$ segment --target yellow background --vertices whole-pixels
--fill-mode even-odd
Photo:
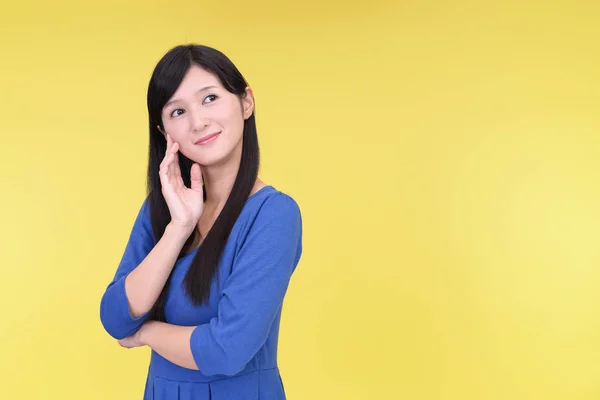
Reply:
[[[600,3],[596,1],[370,1],[366,2],[172,1],[93,2],[2,2],[0,17],[0,101],[2,138],[0,216],[1,275],[0,284],[0,399],[141,399],[149,349],[124,350],[104,332],[99,321],[99,300],[116,268],[144,193],[147,144],[146,86],[155,63],[172,46],[193,41],[214,46],[230,56],[255,89],[258,127],[263,159],[261,179],[289,193],[302,205],[305,253],[286,297],[281,331],[280,364],[289,399],[587,399],[600,399]]]

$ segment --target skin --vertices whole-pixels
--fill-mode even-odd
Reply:
[[[244,95],[240,97],[227,91],[216,76],[194,65],[186,75],[180,86],[162,110],[162,127],[158,127],[167,140],[167,149],[159,171],[163,193],[172,217],[163,236],[140,265],[129,274],[125,282],[125,288],[132,316],[138,316],[150,310],[161,291],[187,238],[196,230],[200,233],[198,245],[210,229],[223,207],[230,193],[238,171],[241,158],[244,120],[250,117],[254,109],[254,101],[252,89],[247,87]],[[133,335],[118,341],[121,346],[128,348],[148,346],[168,360],[180,366],[191,369],[198,369],[193,358],[190,347],[190,337],[195,327],[178,326],[156,321],[148,321]],[[182,181],[178,160],[179,152],[194,162],[191,171],[191,187],[186,187]],[[197,144],[198,139],[220,131],[216,139],[204,145]],[[250,194],[255,193],[266,185],[258,178]],[[203,203],[203,186],[207,193],[207,201]]]

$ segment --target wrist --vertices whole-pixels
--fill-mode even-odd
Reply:
[[[183,244],[189,237],[193,232],[196,226],[185,226],[177,224],[170,222],[165,229],[164,237],[165,235]]]
[[[156,322],[157,321],[151,321],[147,322],[141,327],[139,331],[139,335],[138,339],[140,344],[144,346],[149,346],[149,337]]]

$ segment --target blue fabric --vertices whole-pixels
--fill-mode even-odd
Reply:
[[[152,350],[144,395],[144,399],[253,400],[278,400],[286,398],[277,362],[277,347],[282,305],[289,282],[302,254],[302,220],[299,207],[293,198],[271,186],[266,186],[249,197],[227,241],[219,266],[218,280],[214,277],[208,304],[194,306],[186,296],[182,286],[183,279],[197,250],[192,251],[179,258],[174,267],[165,308],[166,323],[185,326],[196,326],[189,342],[199,371],[176,366]],[[137,331],[147,319],[147,313],[135,319],[130,313],[124,285],[125,278],[146,256],[155,244],[151,227],[147,199],[142,205],[135,221],[124,253],[113,280],[108,286],[101,300],[100,315],[103,326],[110,335],[116,339],[127,337]]]

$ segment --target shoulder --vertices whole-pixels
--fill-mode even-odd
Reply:
[[[260,236],[265,240],[271,240],[287,238],[291,236],[299,238],[302,234],[302,216],[299,204],[291,195],[279,190],[272,186],[267,186],[249,198],[240,217],[240,242],[244,242],[248,236],[256,237]]]
[[[289,194],[279,190],[271,186],[264,188],[256,194],[256,198],[252,198],[255,204],[251,205],[253,217],[262,221],[269,221],[275,219],[283,219],[287,220],[292,219],[296,219],[301,220],[301,212],[300,207],[296,199]]]
[[[289,194],[268,186],[249,199],[244,210],[244,216],[238,239],[238,244],[241,248],[256,254],[261,254],[265,257],[280,257],[283,253],[295,256],[300,254],[302,250],[302,239],[303,233],[301,209],[296,199]]]

